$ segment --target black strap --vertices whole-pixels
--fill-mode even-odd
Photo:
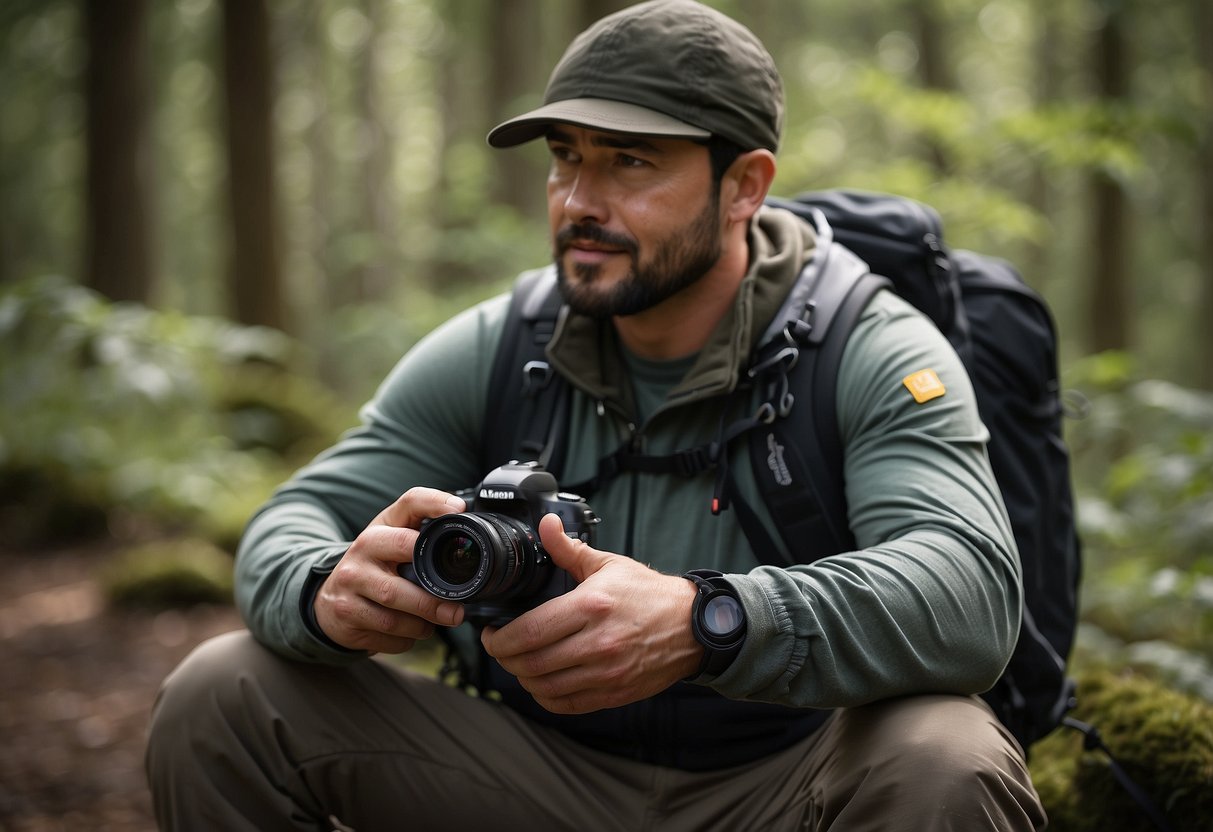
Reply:
[[[1128,774],[1115,758],[1104,742],[1097,728],[1070,717],[1062,719],[1062,724],[1080,732],[1084,737],[1084,751],[1100,750],[1107,757],[1112,774],[1121,786],[1149,818],[1154,827],[1165,832],[1175,832],[1167,819],[1145,792]]]
[[[758,530],[756,511],[740,509],[737,516],[752,546],[762,545],[766,548],[754,551],[765,564],[782,566],[812,561],[828,555],[853,549],[855,544],[848,522],[843,464],[843,445],[836,417],[837,378],[842,354],[859,318],[876,292],[888,285],[888,280],[870,273],[864,264],[844,249],[835,246],[824,262],[809,304],[808,327],[785,329],[789,342],[799,330],[798,356],[783,378],[770,383],[786,385],[788,399],[777,420],[751,436],[750,459],[763,501],[785,545],[782,550],[769,545],[769,536]]]
[[[524,273],[515,285],[491,372],[486,402],[485,428],[482,432],[481,463],[486,471],[520,456],[543,462],[547,469],[557,474],[563,455],[559,441],[551,441],[555,428],[568,418],[567,383],[548,363],[544,349],[554,333],[561,302],[553,268]],[[553,452],[560,454],[561,459],[549,459]]]

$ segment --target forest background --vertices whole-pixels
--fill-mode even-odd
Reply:
[[[582,0],[3,0],[0,7],[0,534],[4,551],[25,558],[80,540],[101,544],[108,603],[178,606],[228,597],[231,552],[243,521],[275,484],[355,421],[357,408],[408,346],[459,308],[505,288],[516,273],[547,260],[542,146],[492,153],[483,140],[489,127],[539,101],[548,71],[575,32],[625,2]],[[775,194],[839,186],[902,193],[933,205],[943,216],[949,244],[1007,257],[1049,302],[1056,316],[1086,565],[1077,661],[1140,669],[1208,702],[1213,694],[1213,3],[1195,0],[716,0],[766,41],[785,77],[787,117]]]

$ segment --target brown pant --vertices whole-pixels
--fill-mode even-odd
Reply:
[[[242,632],[218,637],[198,647],[166,681],[154,710],[146,763],[159,825],[166,830],[451,830],[873,830],[1023,830],[1044,828],[1045,818],[1017,745],[979,699],[953,696],[915,696],[839,711],[811,737],[773,756],[734,769],[694,773],[648,765],[593,751],[525,720],[502,706],[471,697],[384,661],[365,661],[343,669],[293,663],[276,656]]]

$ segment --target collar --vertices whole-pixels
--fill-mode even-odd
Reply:
[[[735,301],[717,325],[684,379],[669,393],[666,406],[683,404],[730,392],[737,386],[757,339],[769,324],[813,250],[815,236],[812,227],[786,210],[764,207],[756,214],[749,229],[750,267],[739,285]],[[572,313],[566,306],[561,311],[547,353],[552,366],[577,387],[596,400],[614,402],[631,413],[631,394],[615,330],[610,321],[603,321]]]

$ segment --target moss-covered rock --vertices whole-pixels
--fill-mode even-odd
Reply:
[[[342,405],[329,390],[305,374],[262,365],[247,365],[231,369],[220,378],[216,395],[216,407],[224,417],[225,432],[240,449],[266,449],[286,458],[297,460],[309,457],[330,444],[342,432],[356,422],[354,410]]]
[[[116,606],[158,609],[185,607],[201,603],[231,604],[233,589],[233,560],[229,554],[207,541],[191,538],[177,538],[144,544],[122,552],[102,569],[100,578],[106,597]]]
[[[1178,832],[1213,830],[1213,705],[1167,688],[1154,681],[1128,671],[1091,670],[1078,678],[1078,706],[1071,716],[1098,729],[1105,743],[1131,778],[1142,787]],[[1104,753],[1083,750],[1084,738],[1079,732],[1063,727],[1032,747],[1030,765],[1036,786],[1050,818],[1050,829],[1059,832],[1134,832],[1153,828],[1145,814],[1115,779]]]

